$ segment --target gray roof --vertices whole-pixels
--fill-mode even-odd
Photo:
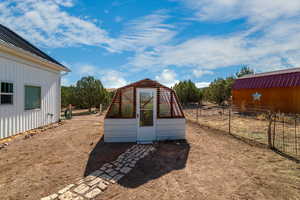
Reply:
[[[300,72],[300,68],[299,67],[297,68],[290,68],[282,70],[273,71],[260,73],[248,75],[243,76],[237,79],[251,78],[258,77],[260,77],[273,75],[284,74],[291,73]]]
[[[66,69],[66,71],[70,71],[69,69],[42,51],[14,32],[8,28],[0,24],[0,40],[4,41],[6,43],[14,46],[24,50],[33,54],[40,57],[40,58],[45,59]]]

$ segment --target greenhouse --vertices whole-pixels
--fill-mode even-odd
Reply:
[[[127,142],[150,143],[157,140],[172,140],[185,139],[185,117],[175,92],[171,89],[155,81],[149,79],[145,79],[117,89],[116,91],[111,104],[105,117],[104,124],[104,142]]]

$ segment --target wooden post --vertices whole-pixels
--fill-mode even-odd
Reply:
[[[268,128],[267,134],[268,140],[268,147],[271,148],[272,148],[272,134],[271,136],[272,130],[271,132],[272,124],[272,114],[270,111],[268,114],[268,121],[269,119]]]
[[[229,124],[228,130],[229,128],[229,134],[231,134],[231,107],[229,107],[229,121],[228,126]]]
[[[68,108],[69,110],[69,117],[71,120],[72,116],[72,104],[69,104]]]
[[[199,111],[199,103],[197,104],[196,115],[196,120],[198,123]]]
[[[273,128],[273,137],[272,138],[273,142],[272,143],[274,149],[275,146],[275,139],[276,135],[275,137],[276,133],[276,114],[274,115]]]
[[[298,150],[297,137],[297,115],[295,115],[295,152],[297,156]]]
[[[285,133],[284,129],[285,125],[284,114],[283,117],[283,124],[282,122],[283,126],[283,141],[282,139],[283,145],[283,151],[285,151]]]
[[[102,111],[102,104],[100,104],[99,107],[99,112],[101,115]]]

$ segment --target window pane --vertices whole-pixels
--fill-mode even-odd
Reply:
[[[171,117],[171,105],[170,103],[171,99],[171,95],[170,91],[166,90],[167,89],[160,88],[159,105],[159,117]]]
[[[114,97],[112,101],[112,103],[111,107],[106,116],[108,118],[119,118],[120,116],[119,108],[120,100],[120,91],[117,91],[115,96]]]
[[[130,88],[128,88],[122,89],[121,94],[122,92],[121,105],[122,103],[121,112],[121,116],[126,118],[133,117],[134,113],[134,95],[134,88],[132,87]]]
[[[141,128],[143,126],[153,126],[153,110],[140,110],[140,124]]]
[[[41,87],[31,86],[25,86],[25,110],[37,109],[41,108]]]
[[[11,83],[1,82],[1,92],[4,93],[13,93],[13,84]]]
[[[140,92],[140,126],[153,126],[153,100],[154,96],[153,92]]]
[[[13,95],[1,95],[1,104],[13,104]]]

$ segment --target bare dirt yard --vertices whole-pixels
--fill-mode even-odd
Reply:
[[[142,199],[146,200],[165,199],[210,199],[215,200],[222,199],[264,199],[293,200],[300,199],[300,165],[281,156],[267,149],[249,145],[226,134],[201,127],[195,123],[187,122],[187,142],[167,142],[155,144],[157,150],[152,154],[139,161],[134,169],[117,184],[112,185],[97,198],[98,200],[105,199],[121,200],[128,199]],[[8,146],[0,151],[0,200],[35,200],[53,193],[67,185],[73,183],[99,168],[105,163],[115,160],[117,156],[134,144],[103,144],[103,116],[93,115],[76,116],[71,120],[65,121],[64,125],[49,130],[25,140],[21,138],[16,139]]]

